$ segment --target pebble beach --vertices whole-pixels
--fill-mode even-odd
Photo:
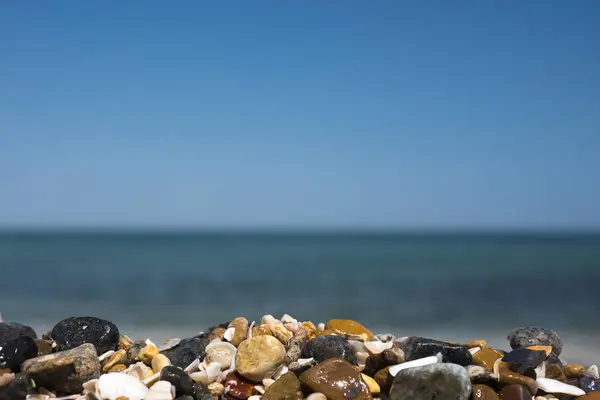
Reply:
[[[49,331],[37,332],[30,326],[14,322],[0,322],[0,400],[48,400],[52,399],[95,400],[301,400],[359,400],[382,399],[399,400],[536,399],[600,399],[600,378],[597,365],[577,363],[564,359],[568,345],[554,330],[533,326],[516,328],[507,332],[503,347],[482,337],[472,337],[469,341],[456,342],[444,337],[407,336],[398,337],[391,333],[373,331],[358,321],[346,319],[332,319],[325,321],[300,321],[286,314],[278,318],[268,314],[256,319],[241,317],[209,327],[194,335],[163,340],[142,336],[133,336],[109,320],[88,316],[68,318],[58,322]]]

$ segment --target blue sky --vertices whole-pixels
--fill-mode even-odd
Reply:
[[[534,227],[600,228],[600,1],[567,1],[244,1],[210,2],[182,1],[56,1],[48,2],[0,1],[0,226],[149,227],[367,227],[371,228]]]

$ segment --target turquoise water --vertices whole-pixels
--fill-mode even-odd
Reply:
[[[332,317],[357,319],[374,328],[406,332],[414,330],[470,330],[497,329],[504,333],[518,325],[535,324],[555,329],[593,333],[600,331],[598,284],[600,280],[600,235],[569,234],[559,235],[539,234],[469,235],[435,234],[107,234],[4,234],[0,235],[0,309],[5,319],[46,326],[71,315],[96,315],[114,320],[117,324],[135,329],[185,329],[198,331],[241,315],[257,319],[264,313],[288,313],[301,320],[323,321]]]

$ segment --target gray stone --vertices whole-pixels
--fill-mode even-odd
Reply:
[[[94,344],[87,343],[73,349],[30,359],[24,362],[23,367],[23,371],[29,373],[38,386],[59,392],[73,394],[82,392],[84,383],[92,379],[96,379],[100,377],[101,367]]]
[[[288,365],[293,362],[297,361],[300,358],[305,347],[308,342],[308,333],[302,329],[297,334],[293,336],[289,343],[285,358],[285,364]]]
[[[447,363],[435,364],[420,367],[410,368],[399,371],[393,380],[389,398],[391,400],[469,400],[471,393],[471,384],[466,369],[460,365]]]
[[[536,327],[520,327],[522,328],[517,328],[510,332],[507,337],[511,347],[514,349],[522,347],[535,346],[541,345],[544,346],[552,346],[552,353],[559,357],[562,350],[563,344],[557,333],[549,329]]]
[[[0,322],[0,345],[6,342],[17,338],[20,336],[28,336],[34,339],[37,339],[37,336],[35,332],[31,327],[17,323],[6,323]]]

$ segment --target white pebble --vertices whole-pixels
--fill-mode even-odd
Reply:
[[[440,358],[437,356],[431,356],[419,359],[410,361],[392,366],[389,370],[389,374],[394,378],[398,372],[405,369],[424,366],[441,362]]]
[[[260,400],[262,396],[257,395],[253,395],[249,397],[248,396],[248,400]]]
[[[106,352],[99,356],[99,361],[101,362],[103,361],[115,353],[115,351],[114,350],[110,350]]]
[[[115,400],[119,397],[126,397],[130,400],[143,400],[148,391],[147,387],[134,377],[126,374],[116,373],[109,373],[101,376],[98,381],[98,393],[101,398],[109,400]]]
[[[144,400],[173,400],[175,397],[175,388],[170,382],[164,381],[158,381],[150,388],[145,397]]]
[[[270,378],[264,378],[262,382],[264,387],[267,388],[273,384],[276,381]]]
[[[557,393],[562,394],[566,394],[576,396],[581,396],[585,395],[585,391],[575,386],[566,384],[554,379],[544,378],[540,378],[536,379],[538,386],[538,388],[547,393],[551,393],[555,394]]]
[[[235,332],[235,328],[231,327],[233,328],[228,328],[225,332],[223,338],[228,341],[230,341],[233,339]]]
[[[544,362],[541,364],[536,368],[535,367],[536,377],[539,378],[545,378],[546,374],[546,362]]]
[[[260,385],[255,385],[254,387],[256,391],[260,393],[261,395],[265,393],[266,390],[264,386]]]
[[[319,392],[316,392],[311,394],[305,399],[308,400],[327,400],[327,398],[324,394]]]
[[[597,366],[596,365],[592,365],[587,369],[587,373],[591,374],[595,379],[600,379],[599,371]]]
[[[264,315],[261,319],[262,324],[271,325],[282,325],[282,321],[278,320],[271,315],[267,314],[268,315]]]
[[[474,348],[470,348],[469,351],[472,354],[470,355],[474,355],[481,350],[481,347],[472,347]]]

